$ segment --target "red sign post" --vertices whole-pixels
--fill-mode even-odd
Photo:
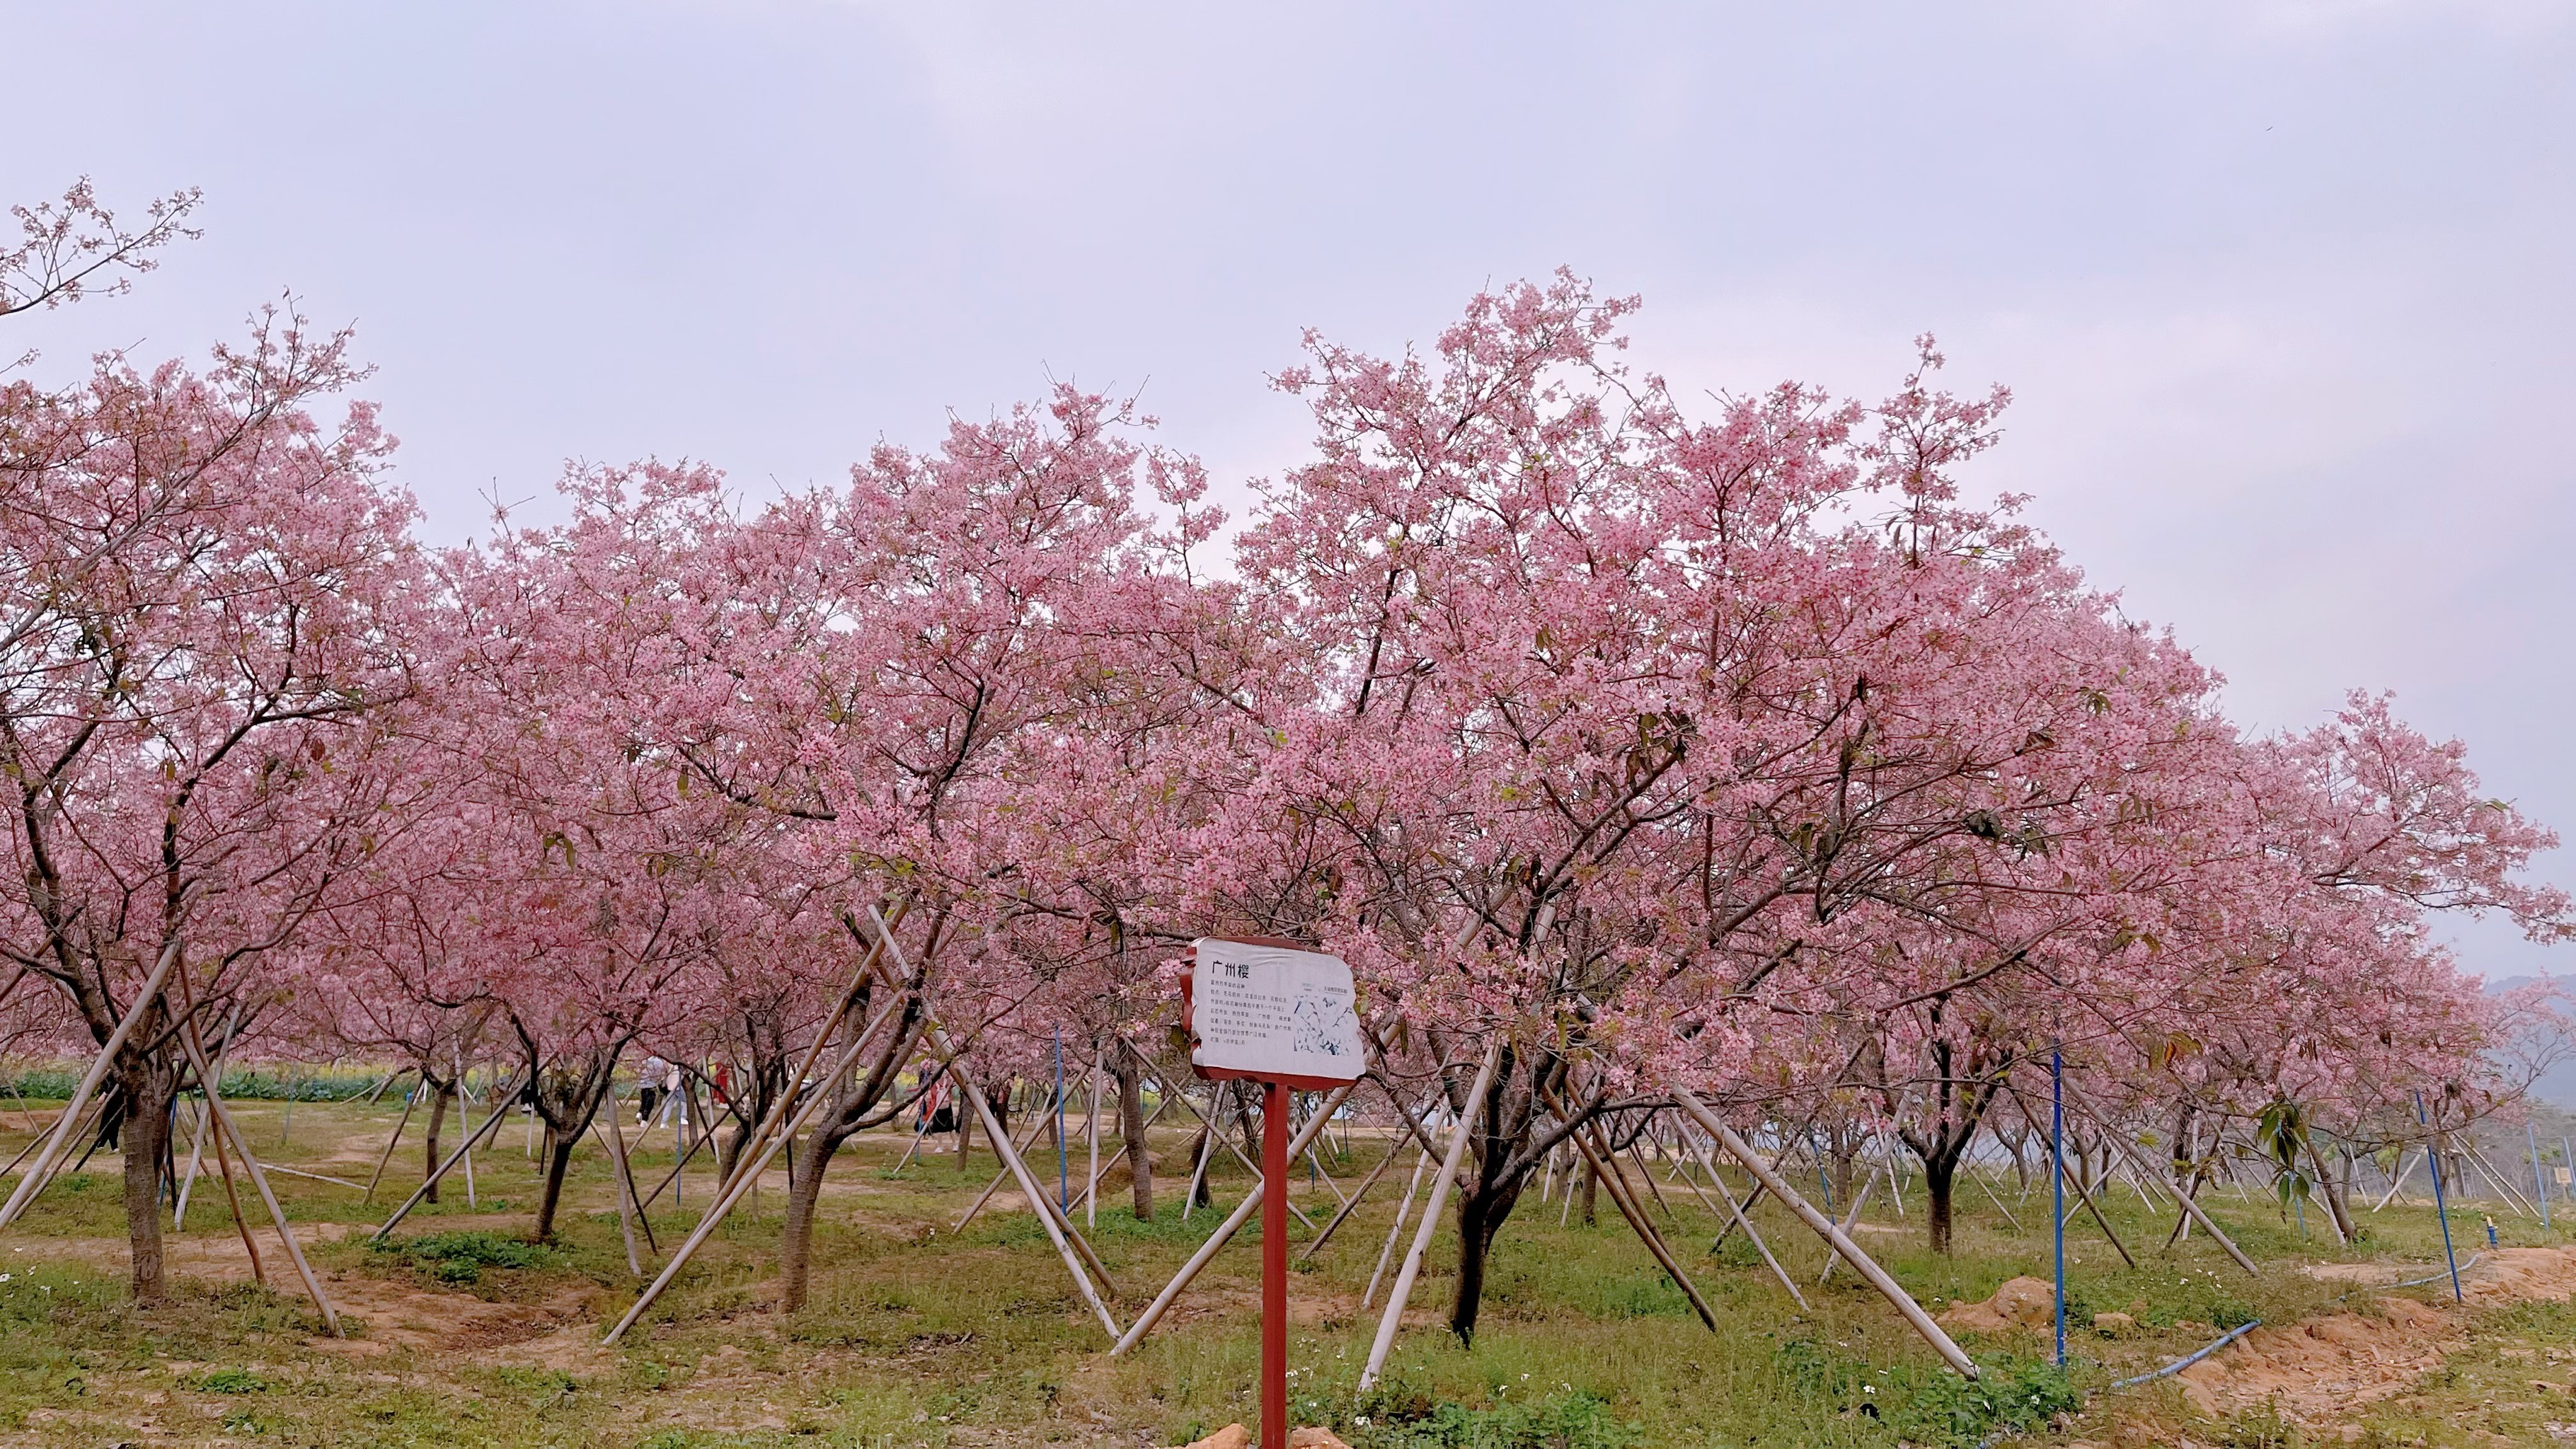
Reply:
[[[1364,1071],[1352,976],[1343,960],[1290,941],[1267,938],[1204,938],[1194,943],[1184,984],[1183,1025],[1190,1041],[1193,1071],[1204,1080],[1254,1080],[1263,1086],[1263,1124],[1261,1440],[1264,1449],[1287,1449],[1290,1429],[1287,1419],[1287,1211],[1290,1093],[1295,1090],[1330,1090],[1355,1082]]]

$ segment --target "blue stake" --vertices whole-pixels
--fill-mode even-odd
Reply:
[[[2427,1157],[2437,1201],[2437,1214],[2440,1220],[2445,1250],[2456,1301],[2464,1303],[2464,1294],[2461,1289],[2455,1251],[2448,1223],[2445,1191],[2438,1159],[2438,1139],[2428,1141]],[[2430,1128],[2421,1094],[2419,1090],[2414,1095],[2420,1123]]]
[[[1064,1125],[1064,1089],[1061,1033],[1060,1026],[1054,1033],[1055,1115],[1055,1134],[1057,1142],[1059,1162],[1059,1189],[1060,1207],[1069,1211],[1069,1183]]]
[[[2066,1258],[2063,1228],[2066,1214],[2064,1197],[2062,1059],[2060,1052],[2053,1048],[2051,1059],[2052,1089],[2052,1165],[2056,1364],[2062,1368],[2066,1362]]]
[[[2549,1230],[2548,1185],[2543,1174],[2542,1164],[2536,1141],[2536,1129],[2527,1118],[2526,1123],[2527,1140],[2535,1173],[2536,1198],[2544,1231]]]

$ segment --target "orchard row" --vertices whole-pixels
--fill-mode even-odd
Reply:
[[[1455,1327],[1473,1331],[1485,1253],[1525,1190],[1581,1136],[1690,1096],[1741,1128],[1899,1143],[1926,1175],[1933,1243],[1947,1242],[1953,1177],[1989,1122],[2042,1120],[2052,1053],[2095,1139],[2142,1143],[2186,1178],[2254,1149],[2342,1217],[2352,1155],[2455,1128],[2514,1099],[2537,1002],[2485,996],[2431,936],[2433,912],[2503,913],[2543,940],[2571,934],[2569,901],[2522,874],[2553,836],[2480,790],[2459,745],[2428,740],[2366,694],[2314,730],[2257,736],[2224,717],[2214,675],[2168,634],[2133,621],[2003,503],[1962,492],[2005,400],[1940,392],[1935,353],[1876,404],[1793,385],[1695,403],[1619,363],[1626,302],[1563,276],[1478,297],[1427,352],[1382,359],[1316,339],[1276,384],[1312,409],[1314,445],[1233,522],[1207,504],[1207,475],[1119,401],[1065,387],[918,449],[880,444],[838,485],[745,504],[712,468],[651,462],[571,470],[562,521],[444,550],[422,543],[346,339],[272,313],[201,369],[106,357],[77,385],[0,389],[0,756],[7,782],[8,1045],[89,1062],[121,1119],[136,1293],[157,1295],[175,1103],[217,1056],[398,1059],[444,1093],[468,1066],[504,1062],[556,1144],[535,1230],[550,1233],[571,1148],[641,1058],[723,1069],[744,1124],[801,1124],[784,1245],[788,1303],[800,1299],[822,1172],[843,1142],[947,1081],[997,1096],[1063,1051],[1122,1080],[1175,1074],[1176,957],[1195,936],[1256,934],[1312,942],[1353,964],[1382,1100],[1469,1123]],[[0,309],[68,300],[179,232],[186,196],[128,232],[77,190],[0,257]]]

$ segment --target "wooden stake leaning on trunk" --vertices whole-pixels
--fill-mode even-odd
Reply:
[[[437,1167],[371,1236],[371,1241],[380,1242],[425,1198],[429,1190],[472,1151],[479,1142],[495,1133],[505,1120],[500,1101],[496,1100],[492,1114],[479,1129],[467,1135],[463,1143]],[[521,1083],[518,1074],[511,1079],[511,1094],[515,1094]]]
[[[1400,1154],[1402,1142],[1390,1142],[1387,1153],[1362,1181],[1356,1190],[1345,1199],[1340,1209],[1328,1222],[1322,1231],[1304,1247],[1298,1258],[1301,1263],[1310,1260],[1357,1208],[1361,1200]]]
[[[1846,1235],[1853,1229],[1879,1177],[1878,1169],[1874,1166],[1853,1196],[1847,1211],[1838,1226]],[[1818,1280],[1820,1287],[1830,1280],[1835,1268],[1841,1260],[1830,1253]]]
[[[1220,1127],[1204,1115],[1196,1113],[1193,1106],[1193,1114],[1201,1116],[1202,1130],[1194,1167],[1184,1199],[1183,1220],[1186,1224],[1192,1215],[1211,1160]],[[1221,1100],[1217,1109],[1219,1118],[1223,1118],[1223,1108]]]
[[[189,1003],[185,998],[186,980],[182,977],[183,1000],[180,1040],[206,1092],[206,1099],[217,1127],[242,1158],[247,1173],[262,1200],[305,1287],[322,1314],[329,1331],[334,1338],[346,1337],[335,1309],[307,1261],[283,1211],[243,1133],[238,1128],[215,1086],[211,1066],[195,1027]]]
[[[1763,1163],[1758,1153],[1691,1093],[1675,1091],[1674,1101],[1779,1199],[1820,1235],[1895,1306],[1917,1332],[1962,1376],[1973,1379],[1979,1375],[1976,1365],[1898,1284],[1829,1219],[1802,1198]]]
[[[720,1200],[733,1185],[733,1180],[783,1121],[788,1119],[830,1040],[847,1015],[866,976],[881,969],[884,950],[893,943],[892,930],[906,917],[911,907],[910,899],[897,903],[891,921],[871,905],[868,913],[882,933],[864,946],[859,961],[829,1015],[811,1043],[802,1064],[786,1079],[785,1087],[766,1115],[751,1129],[735,1159],[735,1171],[720,1182],[715,1197]],[[838,1070],[817,1081],[826,1082],[839,1078]]]
[[[2086,1209],[2127,1266],[2134,1270],[2138,1264],[2111,1227],[2078,1173],[2061,1165],[2061,1174],[2067,1187],[2072,1190],[2082,1208]],[[2006,1089],[2022,1107],[2027,1115],[2034,1109],[2007,1085]],[[2114,1135],[2096,1119],[2096,1126],[2102,1128],[2106,1142]],[[2072,1220],[2071,1208],[2066,1217]]]
[[[370,1201],[417,1105],[420,1092],[407,1094],[405,1109],[366,1186],[364,1201]],[[421,1088],[427,1090],[428,1084],[425,1076]]]
[[[784,1134],[773,1137],[755,1157],[746,1151],[725,1188],[716,1195],[692,1231],[601,1342],[612,1346],[643,1314],[743,1197],[773,1156],[827,1098],[826,1092],[809,1093]],[[891,1003],[849,1041],[831,1074],[836,1079],[857,1057],[883,1023],[893,1017],[895,1008]]]
[[[1387,1309],[1382,1317],[1357,1388],[1364,1392],[1375,1383],[1391,1350],[1404,1309],[1439,1224],[1440,1214],[1469,1148],[1474,1122],[1484,1112],[1484,1099],[1499,1066],[1504,1041],[1499,1035],[1489,1048],[1469,1090],[1426,1203],[1420,1225],[1390,1291]]]
[[[1260,1167],[1244,1154],[1241,1147],[1219,1129],[1219,1124],[1198,1111],[1197,1107],[1182,1094],[1171,1093],[1158,1074],[1149,1072],[1154,1077],[1157,1086],[1164,1087],[1167,1095],[1179,1101],[1184,1108],[1199,1118],[1209,1128],[1211,1152],[1216,1141],[1222,1139],[1225,1147],[1257,1181],[1262,1176]],[[1287,1209],[1311,1232],[1316,1231],[1316,1224],[1291,1202]],[[1138,1060],[1145,1061],[1139,1052]],[[1195,1191],[1190,1200],[1194,1200]]]
[[[1017,1150],[1008,1150],[1007,1162],[1054,1243],[1080,1291],[1114,1341],[1120,1337],[1120,1330],[1088,1275],[1084,1272],[1081,1258],[1090,1254],[1077,1255],[1069,1243],[1069,1223],[1063,1223]],[[979,1091],[966,1093],[996,1148],[1007,1150],[1010,1139]],[[944,1029],[933,1019],[925,1017],[925,1040],[932,1050],[953,1066],[955,1052]]]
[[[2499,1171],[2481,1149],[2472,1144],[2467,1149],[2468,1155],[2479,1164],[2482,1174],[2505,1195],[2507,1202],[2520,1215],[2528,1217],[2536,1216],[2527,1199],[2507,1177]]]
[[[1959,1170],[1977,1184],[2012,1225],[2016,1234],[2024,1230],[2011,1210],[1985,1181],[1976,1174],[1972,1165],[1966,1165]]]
[[[640,1199],[637,1195],[627,1148],[623,1141],[622,1127],[612,1112],[609,1124],[611,1144],[621,1188],[627,1202],[632,1205],[639,1226],[643,1231],[648,1251],[658,1256],[658,1245]]]
[[[1568,1137],[1600,1176],[1601,1185],[1610,1191],[1615,1206],[1689,1301],[1711,1332],[1718,1331],[1713,1313],[1653,1227],[1633,1192],[1617,1169],[1616,1157],[1609,1154],[1607,1140],[1587,1141],[1587,1128],[1577,1128]],[[1551,1093],[1542,1092],[1542,1098],[1561,1123],[1570,1120],[1564,1108]]]
[[[1629,1144],[1628,1153],[1630,1161],[1639,1168],[1640,1174],[1657,1207],[1661,1209],[1668,1222],[1678,1223],[1678,1216],[1666,1201],[1655,1183],[1651,1169],[1644,1160],[1636,1143]]]
[[[1087,1185],[1085,1193],[1076,1197],[1072,1203],[1060,1205],[1054,1197],[1042,1194],[1032,1201],[1032,1210],[1054,1221],[1066,1236],[1075,1251],[1099,1279],[1101,1288],[1109,1299],[1115,1300],[1119,1295],[1107,1269],[1087,1240],[1071,1223],[1070,1213],[1073,1209],[1081,1207],[1104,1169],[1095,1166],[1090,1173],[1092,1183]],[[951,1059],[951,1063],[940,1068],[961,1098],[968,1094],[964,1074]],[[981,1117],[992,1128],[998,1128],[1000,1122],[989,1110],[980,1093],[974,1093]],[[1005,1174],[1011,1172],[1009,1161],[1005,1159]],[[995,1142],[1001,1142],[1001,1136],[996,1133]],[[1003,1157],[1002,1152],[997,1148],[997,1158]],[[1012,1155],[1017,1156],[1019,1152],[1015,1148]],[[976,1207],[983,1205],[980,1198]]]
[[[1378,1287],[1392,1258],[1395,1245],[1399,1240],[1420,1186],[1424,1167],[1431,1159],[1431,1153],[1417,1145],[1417,1158],[1397,1213],[1392,1223],[1362,1300],[1363,1312],[1373,1302]]]
[[[692,1134],[681,1131],[682,1122],[674,1121],[675,1161],[673,1169],[659,1182],[654,1190],[643,1197],[641,1206],[647,1210],[664,1190],[673,1188],[686,1164],[711,1143],[713,1135],[703,1131]],[[684,1206],[675,1190],[675,1209]],[[690,1110],[684,1097],[683,1114]]]
[[[1888,1176],[1892,1200],[1901,1222],[1906,1216],[1902,1186],[1898,1173],[1898,1161],[1893,1144],[1883,1131],[1876,1134]]]
[[[1696,1144],[1687,1144],[1687,1152],[1684,1144],[1677,1143],[1675,1150],[1675,1168],[1671,1178],[1689,1189],[1703,1206],[1724,1224],[1729,1216],[1712,1203],[1697,1182],[1697,1158],[1691,1154],[1697,1151]]]
[[[996,1174],[987,1187],[953,1228],[952,1232],[962,1231],[982,1209],[1004,1182],[1012,1177],[1006,1164]],[[1046,1127],[1048,1119],[1044,1115],[1031,1111],[1029,1127],[1017,1144],[1017,1150],[1023,1152]]]
[[[640,1259],[636,1246],[634,1217],[630,1210],[630,1199],[623,1176],[617,1173],[614,1165],[620,1155],[607,1138],[599,1121],[595,1117],[586,1130],[612,1158],[612,1181],[616,1190],[615,1200],[622,1241],[631,1276],[641,1279]],[[613,1125],[617,1103],[612,1096],[606,1105]]]
[[[2399,1193],[2411,1164],[2412,1148],[2402,1149],[2396,1170],[2391,1176],[2389,1191],[2371,1208],[2374,1214],[2385,1208]]]
[[[1117,1336],[1109,1355],[1118,1357],[1146,1334],[1201,1270],[1262,1205],[1266,1184],[1258,1177],[1246,1198],[1218,1227],[1125,1332]],[[1327,1098],[1328,1110],[1314,1116],[1290,1142],[1287,1154],[1292,1161],[1329,1122],[1330,1108],[1348,1097],[1353,1088],[1345,1085]]]
[[[59,1117],[55,1123],[49,1124],[26,1143],[5,1167],[0,1167],[0,1176],[14,1171],[45,1144],[48,1135],[59,1122]],[[75,1140],[93,1135],[91,1129],[106,1106],[103,1098],[93,1109],[84,1114],[84,1119],[73,1135]]]
[[[1018,1151],[1008,1150],[1009,1134],[1001,1128],[981,1092],[966,1092],[995,1148],[1006,1151],[1005,1160],[1040,1219],[1082,1294],[1114,1341],[1120,1338],[1120,1330],[1068,1241],[1066,1230],[1044,1206],[1044,1193]],[[957,1066],[956,1050],[946,1031],[933,1016],[922,1017],[923,1040],[933,1054],[952,1070]],[[872,906],[868,914],[877,931],[877,938],[907,976],[912,975],[890,922]]]
[[[1086,1077],[1087,1099],[1085,1132],[1088,1156],[1083,1206],[1086,1216],[1086,1226],[1096,1230],[1096,1203],[1095,1192],[1101,1172],[1099,1156],[1099,1129],[1100,1077],[1105,1074],[1105,1054],[1096,1054],[1095,1061]]]
[[[101,1049],[58,1119],[52,1135],[0,1210],[0,1230],[16,1221],[48,1177],[84,1108],[143,1015],[159,997],[179,959],[180,943],[175,938],[165,947],[156,965]]]
[[[2195,1201],[2191,1193],[2177,1185],[2177,1195],[2188,1219],[2197,1222],[2249,1276],[2260,1277],[2256,1266]],[[2080,1108],[2070,1095],[2067,1106],[2094,1121],[2103,1131],[2103,1139],[2111,1149],[2152,1175],[2152,1169],[2138,1161],[2118,1132],[2112,1130],[2097,1116]]]
[[[223,1134],[212,1131],[212,1113],[210,1107],[206,1114],[228,1207],[253,1269],[255,1281],[262,1287],[269,1286],[262,1258],[257,1248],[255,1236],[241,1205],[229,1166],[229,1154]]]
[[[1708,1155],[1706,1148],[1695,1145],[1700,1163],[1706,1167],[1716,1188],[1728,1207],[1734,1226],[1741,1227],[1766,1264],[1803,1312],[1809,1308],[1795,1281],[1778,1262],[1751,1223],[1746,1210],[1750,1203],[1739,1204]]]
[[[1093,1183],[1076,1199],[1075,1206],[1082,1206],[1085,1200],[1092,1196],[1098,1185],[1117,1169],[1119,1163],[1129,1158],[1132,1148],[1124,1142],[1099,1170]],[[1155,1110],[1145,1121],[1145,1128],[1149,1131],[1171,1103],[1167,1094],[1159,1101]],[[999,1182],[1008,1175],[1006,1167],[997,1177],[993,1186],[998,1187]],[[1029,1139],[1024,1138],[1020,1149],[1024,1152]],[[980,1208],[984,1200],[980,1197],[976,1206]],[[988,1187],[986,1197],[990,1196],[993,1187]],[[971,1208],[968,1218],[974,1216]]]
[[[177,1192],[173,1210],[173,1231],[183,1231],[188,1203],[201,1166],[203,1150],[211,1130],[211,1110],[201,1102],[188,1167]],[[224,1033],[214,1057],[214,1066],[219,1078],[225,1067],[241,1013],[241,1006],[237,1002],[228,1017]]]

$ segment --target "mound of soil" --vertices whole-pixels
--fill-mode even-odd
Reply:
[[[2382,1295],[2371,1303],[2372,1313],[2339,1311],[2283,1326],[2261,1328],[2177,1376],[2194,1407],[2213,1415],[2273,1400],[2284,1416],[2310,1426],[2342,1422],[2353,1409],[2397,1394],[2466,1344],[2467,1317],[2453,1307]],[[2485,1306],[2540,1299],[2565,1299],[2576,1293],[2576,1252],[2548,1247],[2490,1250],[2463,1279],[2468,1300]]]
[[[1956,1303],[1937,1318],[1941,1325],[1979,1332],[2000,1332],[2016,1327],[2053,1328],[2056,1309],[2054,1291],[2050,1282],[2022,1275],[2005,1281],[1986,1301]]]

